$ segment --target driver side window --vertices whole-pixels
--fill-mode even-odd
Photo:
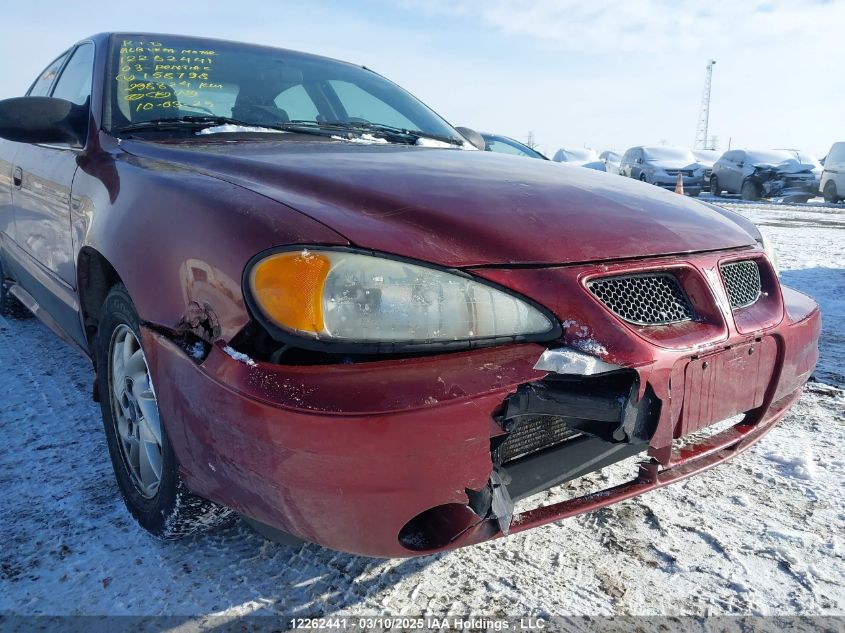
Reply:
[[[67,51],[51,63],[39,76],[32,85],[27,93],[27,96],[48,96],[51,87],[54,81],[66,59],[69,53]]]
[[[84,105],[88,100],[91,94],[94,56],[94,44],[86,43],[79,46],[74,52],[71,58],[58,80],[51,96],[67,100],[77,105]]]
[[[501,139],[491,139],[486,141],[487,151],[530,157],[531,155],[516,146]]]

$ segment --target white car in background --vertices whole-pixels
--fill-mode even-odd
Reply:
[[[833,203],[845,200],[845,142],[838,142],[833,144],[825,159],[822,173],[821,173],[819,190],[823,195],[826,202]]]
[[[618,175],[620,172],[621,156],[620,154],[610,150],[604,150],[599,156],[599,160],[604,163],[606,172]]]
[[[597,161],[599,158],[596,151],[588,148],[576,148],[570,149],[564,148],[560,148],[555,154],[553,158],[554,162],[568,163],[576,166],[580,166],[588,163]]]
[[[604,162],[599,159],[598,153],[594,150],[587,148],[579,148],[571,149],[561,148],[554,154],[553,161],[568,164],[566,165],[585,167],[601,171],[606,171]]]
[[[695,149],[691,151],[696,158],[696,162],[704,169],[704,179],[705,183],[709,183],[714,163],[719,159],[722,154],[720,151],[711,149]]]

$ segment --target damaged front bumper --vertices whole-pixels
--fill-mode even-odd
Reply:
[[[795,175],[784,173],[774,169],[756,168],[750,179],[758,185],[762,198],[783,198],[788,199],[793,198],[804,199],[818,195],[819,187],[819,180],[813,176],[805,174]]]
[[[433,356],[334,365],[288,366],[233,358],[217,343],[202,362],[191,359],[163,334],[144,327],[142,334],[166,427],[189,489],[262,523],[331,548],[370,556],[403,557],[469,545],[608,505],[667,484],[724,461],[758,440],[786,413],[815,366],[820,322],[816,304],[788,287],[769,298],[770,315],[754,310],[721,318],[703,311],[702,321],[647,332],[622,325],[599,304],[576,294],[594,268],[557,270],[485,271],[485,276],[542,299],[533,286],[572,300],[580,311],[578,323],[564,320],[566,333],[557,351],[531,343]],[[513,502],[639,453],[644,457],[627,484],[514,515]],[[736,413],[746,414],[740,423],[698,444],[681,448],[675,440]],[[718,253],[695,263],[704,280],[720,261]],[[686,261],[631,264],[674,267],[685,276]],[[708,372],[717,369],[727,380],[707,381]],[[557,304],[556,313],[565,315],[570,308]],[[684,281],[695,292],[693,277]]]

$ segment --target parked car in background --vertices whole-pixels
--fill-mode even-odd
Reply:
[[[840,201],[845,200],[845,142],[838,142],[833,144],[825,159],[823,169],[820,180],[820,185],[819,190],[823,195],[826,202],[834,203]]]
[[[152,534],[171,539],[211,527],[236,512],[265,535],[311,541],[338,550],[382,558],[425,555],[495,539],[603,507],[672,483],[733,458],[766,435],[795,404],[818,359],[819,309],[814,300],[780,283],[773,253],[758,228],[740,215],[623,179],[471,149],[455,128],[402,88],[362,66],[289,50],[176,35],[113,33],[90,37],[64,51],[35,81],[27,96],[0,101],[0,311],[19,301],[90,360],[116,482],[130,513]],[[539,493],[636,455],[623,469],[628,480],[544,506]],[[94,511],[73,469],[77,450],[92,450],[87,437],[68,449],[66,486],[87,526]],[[7,420],[1,399],[4,431],[27,420]],[[734,426],[711,428],[736,416]]]
[[[725,152],[714,165],[710,181],[710,190],[713,195],[720,196],[724,192],[735,194],[739,193],[746,200],[754,200],[778,197],[797,202],[805,202],[816,195],[819,187],[816,172],[818,161],[793,150],[750,150],[738,149]]]
[[[621,155],[613,151],[605,150],[599,155],[599,159],[604,163],[606,172],[618,175],[621,161]]]
[[[696,162],[704,169],[704,188],[706,189],[708,186],[712,172],[712,168],[714,164],[722,154],[720,151],[707,149],[695,149],[691,151],[696,158]]]
[[[574,148],[572,149],[560,148],[555,154],[552,160],[558,162],[565,163],[576,166],[584,166],[585,164],[597,162],[599,157],[596,151],[588,148]]]
[[[486,145],[484,150],[499,153],[515,155],[544,160],[548,160],[548,158],[536,150],[520,142],[508,137],[482,132],[481,135],[484,140]]]
[[[679,173],[683,179],[684,191],[687,195],[696,197],[700,194],[704,185],[704,170],[689,149],[660,146],[654,147],[637,146],[629,149],[624,154],[620,164],[620,175],[625,176],[667,189],[674,190],[677,184]]]
[[[813,154],[805,151],[794,149],[783,149],[786,151],[801,165],[807,165],[811,166],[811,170],[816,180],[814,187],[815,191],[819,191],[820,183],[823,170],[823,163]]]

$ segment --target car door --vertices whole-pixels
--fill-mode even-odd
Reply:
[[[845,143],[836,143],[833,147],[825,163],[824,168],[836,185],[837,196],[845,196]]]
[[[78,329],[78,304],[75,293],[76,279],[71,228],[71,189],[81,148],[62,144],[31,144],[17,143],[14,159],[12,198],[14,209],[14,240],[17,246],[12,253],[18,264],[17,282],[69,333]],[[66,99],[80,105],[89,104],[93,71],[94,43],[87,42],[76,46],[64,63],[57,78],[49,88],[49,96]],[[38,80],[29,92],[29,96],[38,96],[43,87]]]
[[[718,177],[720,185],[724,189],[730,193],[739,193],[741,189],[742,179],[742,168],[741,164],[744,164],[744,152],[737,150],[727,153]]]
[[[12,199],[12,192],[14,173],[14,164],[13,160],[16,149],[15,143],[0,139],[0,253],[10,248],[10,243],[14,238],[15,226]]]
[[[18,171],[15,164],[15,157],[21,145],[11,141],[0,139],[0,245],[7,258],[11,258],[11,253],[15,248],[16,233],[14,208],[12,195],[13,189],[18,183]],[[56,77],[67,59],[69,52],[65,52],[49,64],[36,79],[31,86],[27,94],[33,96],[48,96]]]
[[[644,153],[642,149],[635,149],[632,154],[631,177],[639,180],[643,173],[644,157]]]

